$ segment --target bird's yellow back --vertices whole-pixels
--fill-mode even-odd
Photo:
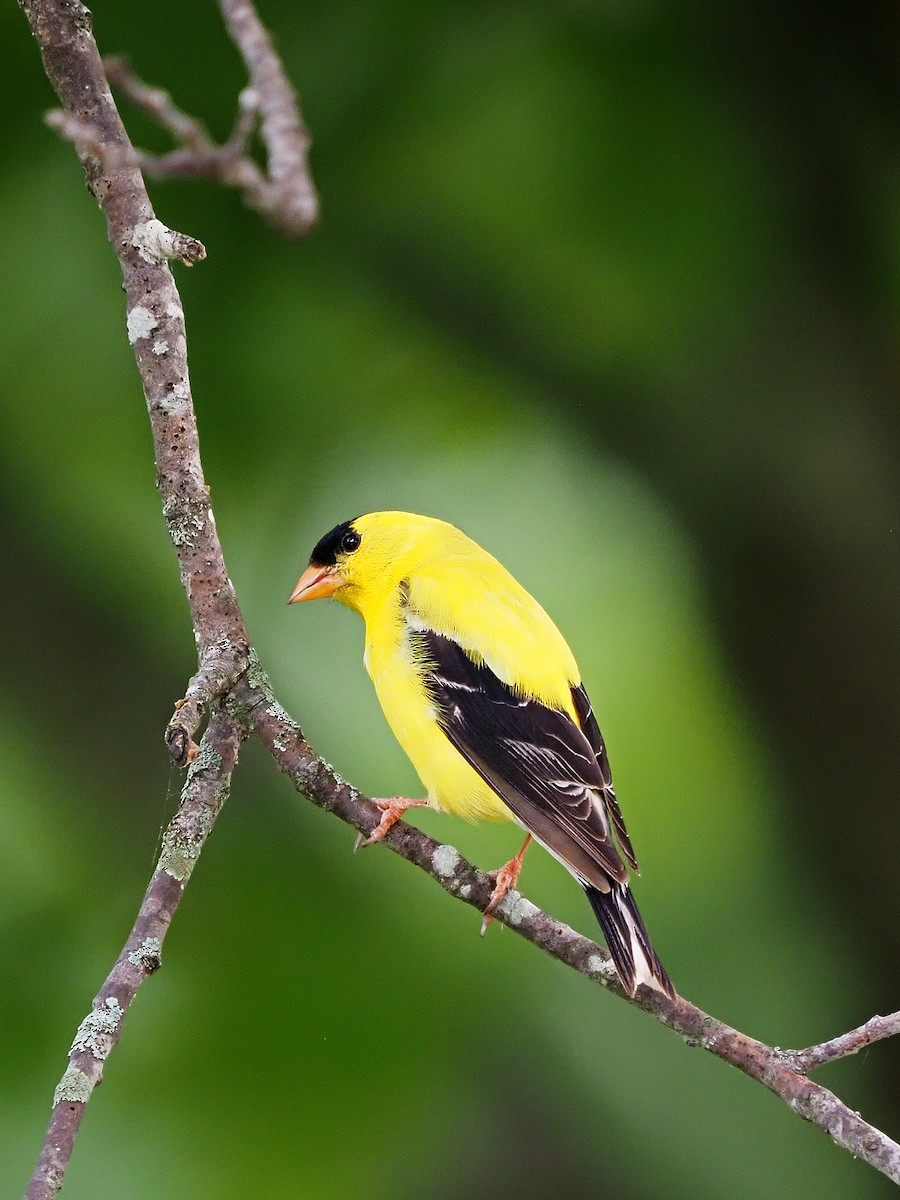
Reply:
[[[378,512],[359,518],[353,523],[364,539],[351,564],[347,564],[348,585],[337,597],[361,613],[367,626],[367,646],[388,632],[388,640],[400,635],[407,613],[418,614],[432,628],[453,638],[478,661],[485,660],[498,677],[519,693],[572,713],[571,689],[581,678],[571,651],[551,618],[499,561],[454,526],[436,519],[399,512]]]

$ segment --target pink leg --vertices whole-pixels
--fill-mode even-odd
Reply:
[[[533,838],[529,834],[518,854],[498,870],[488,873],[495,881],[495,886],[488,904],[485,910],[480,934],[484,937],[486,930],[493,920],[493,912],[509,891],[515,887],[522,867],[525,854]]]
[[[429,801],[422,799],[413,799],[398,796],[387,799],[375,799],[371,802],[382,811],[382,816],[379,824],[365,840],[362,833],[358,833],[354,846],[354,851],[359,848],[368,846],[381,841],[391,828],[404,814],[408,809],[429,806]]]

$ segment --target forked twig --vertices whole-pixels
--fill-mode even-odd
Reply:
[[[167,90],[144,83],[121,56],[108,58],[104,63],[108,81],[171,135],[177,147],[163,156],[136,150],[136,161],[146,173],[156,178],[195,176],[206,178],[242,191],[247,202],[289,237],[300,237],[309,232],[318,219],[318,200],[308,167],[309,136],[301,118],[296,98],[268,34],[248,0],[219,0],[231,36],[242,55],[252,84],[240,94],[238,113],[232,133],[224,144],[216,144],[202,122],[180,110]],[[264,170],[250,154],[250,142],[258,127],[266,150],[267,166]]]

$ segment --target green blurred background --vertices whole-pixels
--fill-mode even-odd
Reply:
[[[315,540],[336,521],[379,506],[425,511],[455,521],[499,556],[550,610],[574,646],[608,741],[619,795],[644,869],[638,901],[679,990],[709,1011],[774,1044],[804,1046],[897,1007],[898,494],[897,321],[900,299],[897,11],[885,5],[606,3],[313,3],[261,6],[302,96],[325,215],[307,244],[287,245],[231,194],[203,184],[151,185],[160,217],[206,242],[209,261],[180,275],[204,459],[225,551],[252,636],[282,700],[320,751],[361,788],[380,796],[418,788],[383,722],[361,664],[362,626],[338,605],[289,610],[283,604]],[[353,833],[299,799],[252,743],[166,944],[164,970],[142,990],[80,1134],[64,1195],[79,1198],[509,1198],[883,1197],[890,1186],[757,1086],[498,928],[478,939],[479,917],[382,849],[351,856]],[[0,732],[0,1177],[14,1196],[33,1166],[69,1041],[129,929],[181,782],[167,766],[160,733],[194,665],[191,629],[155,491],[149,431],[125,327],[118,269],[73,154],[41,125],[52,98],[20,11],[3,6],[0,338],[3,704]],[[96,37],[225,136],[245,77],[211,2],[97,0]],[[817,1075],[852,1107],[897,1136],[899,1048],[885,1044]],[[586,932],[597,932],[579,889],[537,850],[522,877],[527,895]],[[416,821],[488,868],[518,848],[517,833],[423,814]],[[139,113],[125,112],[135,139],[160,150],[167,142]]]

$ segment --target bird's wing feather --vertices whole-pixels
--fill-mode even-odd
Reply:
[[[634,859],[612,789],[605,752],[599,753],[569,714],[517,694],[484,663],[477,663],[456,641],[416,623],[409,631],[411,649],[436,712],[437,723],[452,743],[527,829],[580,877],[601,891],[608,892],[611,881],[626,883],[628,873],[610,837],[610,816],[629,863]],[[588,699],[572,696],[576,709]]]
[[[638,865],[612,783],[611,772],[604,742],[589,698],[583,683],[572,689],[573,700],[582,729],[595,755],[605,783],[605,799],[615,832],[619,848],[633,869],[639,873]]]

